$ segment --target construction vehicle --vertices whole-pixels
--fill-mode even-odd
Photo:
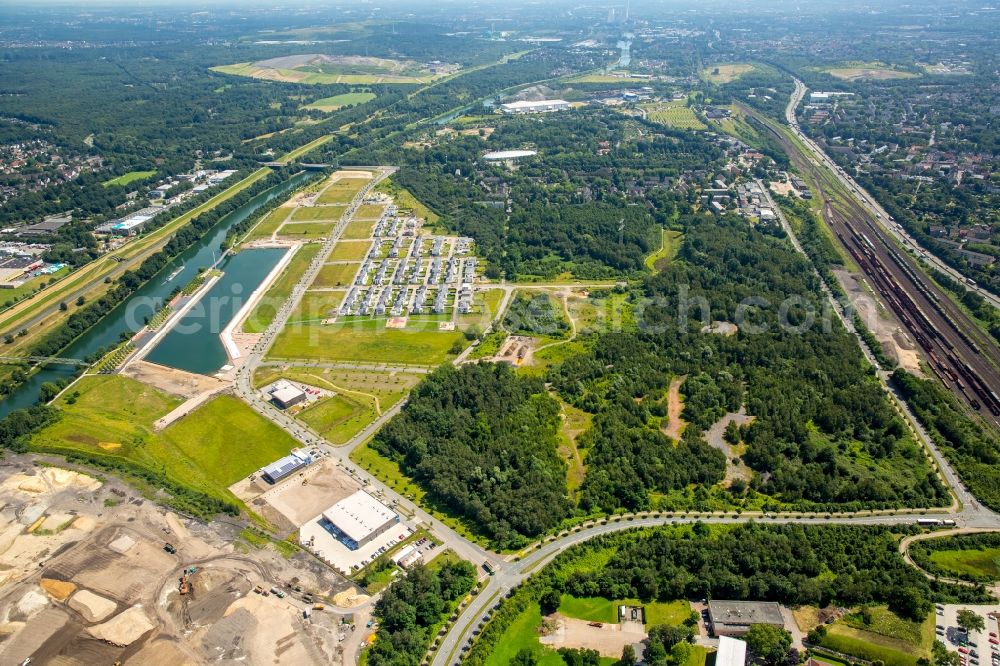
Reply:
[[[253,590],[255,593],[260,594],[264,591],[261,585],[256,585]]]
[[[589,625],[588,626],[597,628],[601,628],[603,627],[603,623],[599,622],[591,622],[587,624]]]
[[[317,603],[313,605],[313,610],[324,610],[325,608],[324,604],[318,603]]]
[[[176,554],[176,549],[171,543],[167,542],[163,548],[164,550],[170,554]]]
[[[186,595],[189,591],[190,587],[188,577],[186,571],[180,579],[179,590],[179,595]]]

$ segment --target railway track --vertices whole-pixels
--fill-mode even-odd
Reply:
[[[843,185],[844,197],[838,201],[840,207],[831,205],[828,199],[822,211],[825,222],[858,264],[866,280],[922,348],[933,372],[963,402],[994,426],[1000,428],[1000,350],[939,287],[923,274],[915,259],[897,247],[884,229],[874,221],[848,185]],[[793,164],[817,188],[822,189],[825,168],[841,182],[837,173],[824,164],[815,161],[773,125],[773,121],[753,111],[747,110],[772,133],[785,150]]]

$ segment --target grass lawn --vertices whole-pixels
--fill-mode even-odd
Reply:
[[[354,279],[360,266],[360,263],[349,263],[347,264],[325,264],[320,270],[312,284],[313,288],[342,287],[348,287],[353,284]]]
[[[329,325],[287,326],[279,335],[270,351],[272,358],[289,359],[316,359],[381,363],[403,363],[423,365],[436,365],[450,359],[449,351],[456,341],[465,342],[463,334],[459,331],[441,332],[434,330],[386,329],[383,320],[362,320]]]
[[[369,241],[352,241],[354,242],[339,241],[335,244],[328,258],[329,261],[361,261],[366,257],[371,245]]]
[[[1000,548],[989,548],[985,549],[978,549],[930,551],[930,560],[943,571],[958,576],[968,575],[979,578],[988,578],[994,580],[1000,578]]]
[[[645,607],[647,627],[665,624],[678,627],[690,616],[691,608],[687,601],[680,600],[664,603],[658,602],[644,603],[636,599],[620,600],[610,600],[598,597],[581,598],[570,595],[563,595],[558,611],[568,617],[606,623],[618,623],[618,606],[623,605],[636,605]]]
[[[117,186],[125,186],[135,181],[136,181],[148,178],[156,174],[156,171],[131,171],[117,177],[102,182],[102,186],[106,187]]]
[[[350,202],[360,189],[364,187],[369,181],[369,179],[357,178],[344,178],[335,181],[324,190],[318,198],[316,203],[321,204],[346,204]]]
[[[289,320],[289,324],[304,322],[317,322],[322,319],[334,316],[345,295],[345,291],[313,292],[307,291],[291,314]]]
[[[296,415],[334,445],[344,444],[365,427],[375,420],[376,415],[373,402],[342,395],[337,395],[323,400]]]
[[[322,220],[336,221],[340,219],[345,209],[339,206],[317,206],[313,207],[303,207],[295,209],[292,214],[291,221],[296,222],[308,222]]]
[[[319,238],[328,236],[333,228],[333,222],[322,223],[318,222],[300,222],[296,223],[286,223],[281,229],[278,236],[282,238],[302,239]]]
[[[649,104],[642,107],[647,111],[649,120],[670,127],[679,129],[700,130],[706,129],[705,125],[697,118],[692,109],[686,106],[683,100],[664,103]]]
[[[216,498],[237,502],[226,487],[286,453],[297,444],[285,432],[262,417],[237,398],[226,395],[216,397],[161,432],[153,432],[153,422],[179,405],[181,399],[121,375],[100,375],[81,378],[70,392],[80,392],[75,404],[68,404],[63,397],[57,403],[64,417],[37,434],[32,441],[33,448],[67,454],[78,451],[108,458],[122,458],[164,475],[181,484]]]
[[[365,401],[378,401],[381,410],[385,411],[401,400],[421,379],[422,375],[414,373],[303,367],[283,367],[265,366],[256,371],[253,380],[255,387],[261,387],[280,378],[284,378],[335,391]]]
[[[385,208],[384,206],[375,204],[364,204],[358,207],[353,219],[357,220],[372,219],[377,220],[382,214]]]
[[[307,266],[318,253],[322,246],[318,243],[302,245],[293,256],[289,263],[254,308],[243,324],[243,331],[249,333],[261,333],[271,324],[277,311],[290,295],[292,289]]]
[[[282,224],[293,210],[286,207],[279,207],[271,211],[260,220],[247,235],[246,240],[249,241],[263,238],[268,240],[272,235]]]
[[[10,289],[4,289],[0,294],[0,299],[2,299],[3,307],[7,307],[18,300],[34,293],[38,290],[52,281],[57,280],[65,276],[70,272],[70,268],[66,266],[53,273],[36,277],[25,281],[21,286]]]
[[[565,666],[562,657],[554,650],[545,647],[540,644],[537,630],[542,621],[541,609],[538,603],[533,603],[528,606],[511,624],[497,643],[497,647],[486,662],[487,666],[507,666],[516,655],[523,649],[529,650],[537,659],[538,666]]]
[[[319,99],[303,107],[305,109],[313,109],[328,112],[334,111],[344,106],[362,104],[372,100],[377,96],[375,94],[366,92],[352,92]]]
[[[720,85],[729,83],[738,79],[744,74],[751,72],[755,69],[754,65],[747,63],[730,64],[714,65],[702,70],[700,74],[702,78],[712,83]]]
[[[375,226],[375,221],[353,220],[346,225],[341,236],[342,239],[366,239],[371,237]]]

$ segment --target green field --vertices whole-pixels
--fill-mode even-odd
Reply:
[[[725,64],[715,65],[702,69],[700,73],[701,78],[711,83],[721,85],[733,82],[745,74],[752,72],[757,68],[753,65],[748,63],[735,63],[731,64]]]
[[[282,238],[295,239],[308,239],[323,238],[328,236],[333,228],[333,224],[329,222],[322,223],[318,222],[301,222],[293,223],[289,222],[282,226],[278,235]]]
[[[659,271],[666,267],[673,260],[680,248],[683,236],[682,232],[663,229],[661,232],[661,248],[646,257],[644,263],[648,270],[655,271]]]
[[[60,420],[45,428],[32,439],[32,448],[69,455],[77,451],[107,459],[120,458],[137,464],[192,489],[222,500],[237,502],[227,488],[233,483],[287,453],[297,444],[290,436],[235,397],[224,395],[216,397],[160,432],[153,432],[153,422],[180,405],[181,399],[120,375],[100,375],[81,378],[57,404],[63,415]],[[68,404],[67,397],[77,393],[74,404]]]
[[[318,244],[308,244],[300,247],[293,256],[289,263],[248,316],[243,325],[243,331],[247,333],[261,333],[270,325],[281,306],[289,297],[293,288],[310,262],[318,253],[322,246]]]
[[[245,240],[250,241],[258,239],[270,239],[272,235],[281,225],[286,219],[292,211],[286,207],[278,207],[271,211],[260,220],[250,231]]]
[[[309,407],[297,416],[334,445],[344,444],[364,428],[375,420],[377,416],[372,402],[343,395],[335,395]]]
[[[376,191],[387,193],[391,195],[394,199],[396,204],[400,210],[411,210],[416,217],[425,219],[428,225],[432,226],[437,225],[440,220],[440,216],[435,213],[419,201],[407,190],[398,185],[391,178],[381,181],[375,188]]]
[[[863,79],[876,80],[885,80],[917,78],[919,74],[912,72],[898,69],[894,66],[879,62],[860,62],[852,61],[833,66],[813,68],[815,71],[824,72],[836,78],[851,81]]]
[[[440,332],[436,330],[386,329],[382,320],[363,320],[329,325],[299,325],[287,327],[280,333],[270,351],[271,357],[282,359],[300,359],[434,365],[444,362],[450,357],[449,352],[456,340],[465,344],[464,337],[460,331]]]
[[[988,548],[984,549],[946,550],[930,552],[930,561],[943,571],[958,576],[968,576],[978,579],[984,578],[993,580],[1000,579],[1000,548]]]
[[[376,223],[372,221],[353,220],[346,225],[341,236],[342,239],[349,240],[366,239],[371,237]]]
[[[537,630],[542,621],[541,608],[537,602],[529,605],[511,624],[504,633],[503,637],[498,641],[496,649],[486,662],[487,666],[508,666],[513,658],[522,650],[528,650],[536,657],[538,666],[564,666],[564,662],[561,656],[554,650],[542,646],[538,639]]]
[[[248,77],[263,80],[315,85],[347,84],[352,85],[395,84],[426,84],[440,77],[418,64],[385,59],[368,58],[364,63],[326,63],[314,66],[305,65],[293,68],[262,67],[251,62],[247,62],[211,67],[212,71],[225,74]],[[367,93],[347,93],[356,95]]]
[[[363,188],[370,180],[362,178],[343,178],[335,181],[331,184],[321,193],[316,202],[321,205],[326,204],[346,204],[350,202],[361,188]]]
[[[342,207],[337,206],[333,207],[329,206],[317,206],[315,207],[305,207],[297,208],[292,212],[291,221],[298,222],[306,222],[322,220],[336,221],[340,219],[344,211]]]
[[[881,660],[888,666],[915,666],[917,659],[930,656],[932,643],[935,639],[934,630],[935,622],[933,614],[929,614],[925,621],[921,623],[904,620],[882,606],[874,606],[867,610],[871,620],[870,625],[862,621],[860,613],[853,613],[827,628],[827,634],[820,643],[823,647],[871,661]]]
[[[24,297],[32,294],[52,281],[57,280],[67,275],[70,271],[70,267],[66,266],[53,273],[40,276],[27,280],[21,285],[17,287],[0,291],[0,301],[4,307],[8,307]]]
[[[103,187],[120,186],[125,186],[133,182],[151,177],[156,174],[156,171],[132,171],[111,179],[102,182]]]
[[[334,316],[345,295],[345,291],[314,292],[307,291],[291,314],[288,321],[290,325],[305,322],[316,322]]]
[[[353,242],[346,242],[338,241],[334,246],[328,258],[329,261],[361,261],[366,257],[370,247],[370,243],[365,241]]]
[[[353,218],[356,220],[377,220],[382,214],[385,208],[384,206],[375,204],[362,204],[358,209]]]
[[[580,598],[569,595],[563,595],[558,611],[565,616],[590,621],[613,623],[618,623],[618,606],[623,605],[643,606],[646,612],[646,627],[665,624],[679,627],[691,612],[690,605],[685,600],[645,603],[636,599],[618,600],[610,600],[599,597]]]
[[[376,95],[372,93],[364,92],[352,92],[319,99],[301,108],[330,112],[334,111],[344,106],[362,104],[375,99]]]
[[[360,266],[358,263],[348,263],[346,264],[325,264],[320,270],[312,284],[312,288],[348,287],[352,284]]]
[[[708,129],[697,117],[691,108],[687,106],[682,99],[665,103],[658,103],[641,105],[640,107],[646,111],[649,120],[672,128],[694,130]]]

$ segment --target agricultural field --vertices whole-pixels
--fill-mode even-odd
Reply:
[[[711,83],[722,85],[735,81],[745,74],[752,72],[757,68],[751,63],[732,63],[726,64],[714,65],[703,69],[700,74],[701,78]]]
[[[120,186],[125,186],[136,181],[145,179],[155,175],[157,171],[131,171],[115,178],[107,180],[102,183],[103,187]]]
[[[227,488],[238,480],[287,453],[297,443],[282,430],[259,415],[237,398],[226,395],[218,396],[160,432],[153,431],[154,422],[182,403],[181,399],[121,375],[101,375],[83,377],[56,403],[63,415],[61,419],[42,430],[32,439],[32,449],[68,455],[78,452],[111,460],[118,458],[164,475],[186,487],[225,501],[236,502]]]
[[[338,241],[334,246],[328,258],[329,261],[361,261],[366,257],[371,244],[366,241],[346,242]]]
[[[368,179],[354,178],[344,178],[336,181],[323,190],[315,203],[322,205],[327,204],[346,204],[350,202],[361,188],[368,183]]]
[[[328,85],[333,84],[425,84],[455,71],[458,67],[450,67],[433,71],[425,65],[413,61],[355,56],[332,56],[316,54],[305,54],[275,58],[256,62],[248,62],[212,67],[211,70],[220,73],[257,79],[292,83]]]
[[[825,72],[836,78],[849,81],[862,80],[888,80],[917,78],[920,74],[899,69],[895,66],[877,62],[866,63],[862,62],[850,62],[835,66],[816,68],[816,71]]]
[[[321,248],[320,244],[314,243],[301,246],[293,256],[289,263],[248,316],[243,325],[243,331],[247,333],[261,333],[270,325],[281,306],[289,297],[293,288],[311,261],[318,253]]]
[[[360,264],[354,263],[346,264],[325,264],[320,270],[310,288],[350,287],[358,271]]]
[[[646,111],[649,120],[666,126],[678,129],[697,130],[707,129],[706,125],[699,120],[691,108],[687,107],[682,99],[664,103],[643,104],[639,107]]]
[[[293,222],[330,221],[336,221],[340,219],[344,211],[343,207],[335,206],[318,206],[314,207],[303,207],[297,208],[292,212],[291,221]]]
[[[467,343],[460,331],[444,332],[433,330],[387,329],[383,320],[365,320],[346,323],[286,327],[278,336],[270,352],[271,357],[279,359],[295,359],[436,365],[448,360],[456,343],[463,348]]]
[[[317,110],[325,112],[332,112],[345,106],[363,104],[376,98],[376,94],[365,92],[352,92],[319,99],[300,108],[311,110]]]

